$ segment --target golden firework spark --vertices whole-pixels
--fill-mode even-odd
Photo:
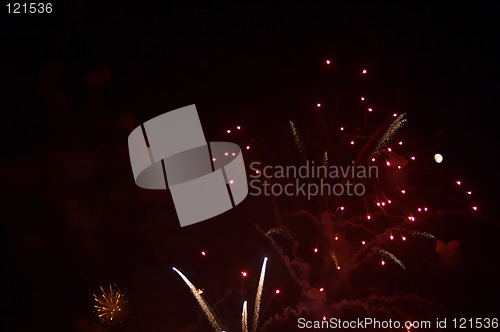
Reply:
[[[306,153],[304,144],[299,132],[297,128],[292,120],[289,120],[290,127],[298,150],[301,157],[305,162],[307,159],[307,155]]]
[[[415,237],[421,237],[431,239],[436,239],[436,237],[432,234],[426,232],[416,231],[412,231],[410,234]]]
[[[328,160],[329,162],[328,158],[328,154],[326,150],[324,150],[323,157],[323,166],[327,167],[327,169],[329,165]]]
[[[393,254],[390,252],[386,250],[378,248],[377,253],[381,254],[384,258],[389,259],[390,259],[395,263],[405,270],[406,268],[404,264]],[[385,264],[384,262],[383,264]]]
[[[98,316],[103,323],[113,323],[120,322],[126,314],[125,308],[126,304],[126,298],[124,294],[120,292],[116,286],[109,285],[109,290],[105,290],[102,286],[100,288],[103,294],[97,295],[93,294],[95,301],[94,307],[96,310]]]
[[[375,149],[372,153],[370,157],[376,157],[382,150],[387,144],[398,130],[404,125],[407,120],[405,118],[406,114],[401,114],[391,123],[380,140],[379,140]]]
[[[273,227],[275,228],[271,228],[266,234],[267,236],[278,235],[285,237],[290,238],[290,235],[283,229],[279,227]]]
[[[335,252],[332,251],[330,254],[330,256],[335,265],[335,267],[338,267],[338,260],[336,255]]]

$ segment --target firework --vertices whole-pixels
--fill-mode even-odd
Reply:
[[[431,239],[436,239],[436,237],[432,234],[426,232],[416,231],[412,231],[410,234],[415,237],[421,237]]]
[[[378,172],[376,180],[368,179],[362,183],[370,188],[362,199],[354,197],[347,199],[336,197],[334,202],[320,205],[321,219],[311,215],[312,222],[304,225],[304,232],[308,231],[305,227],[312,227],[310,234],[317,235],[314,240],[303,244],[299,243],[303,239],[292,219],[292,223],[288,224],[289,218],[281,218],[277,203],[273,201],[278,223],[264,235],[272,239],[281,240],[283,236],[292,241],[273,241],[273,244],[281,255],[291,277],[298,285],[302,295],[306,294],[311,297],[309,290],[314,289],[327,301],[348,296],[355,296],[356,288],[351,286],[351,273],[368,261],[372,263],[374,253],[378,261],[378,268],[387,269],[393,262],[405,271],[407,267],[396,257],[397,249],[392,253],[379,247],[390,238],[392,247],[406,244],[409,236],[431,239],[437,239],[433,234],[406,229],[407,221],[416,222],[420,219],[413,216],[411,211],[426,212],[427,208],[413,206],[413,196],[418,188],[404,187],[405,182],[390,181],[386,183],[387,178],[378,178]],[[323,147],[322,151],[316,149],[323,168],[337,167],[331,163],[338,160],[345,161],[345,156],[335,155],[341,151],[347,151],[353,160],[352,170],[368,161],[389,167],[382,177],[392,172],[403,173],[406,163],[416,160],[415,156],[402,157],[399,150],[403,147],[403,140],[396,140],[391,152],[389,145],[406,122],[406,114],[394,114],[378,126],[375,132],[366,133],[364,127],[345,123],[336,123],[334,128],[338,128],[345,135],[339,143],[349,146],[349,150],[333,147],[330,141],[316,144]],[[266,257],[263,263],[255,299],[253,317],[249,317],[249,302],[243,301],[246,297],[243,286],[247,273],[243,271],[241,298],[243,305],[241,321],[241,329],[245,332],[256,332],[258,328],[267,327],[273,320],[258,322],[265,317],[267,308],[274,296],[266,303],[262,301],[267,262]],[[297,125],[292,120],[288,120],[294,143],[300,155],[309,170],[309,163],[305,149],[305,144]],[[326,277],[317,278],[311,275],[319,267]],[[376,113],[379,108],[369,105],[363,105],[368,112]],[[356,178],[349,171],[342,181]],[[322,113],[328,111],[322,106],[327,105],[326,100],[323,105],[313,103],[322,108]],[[466,190],[464,182],[455,181],[457,185]],[[312,281],[324,287],[311,287]],[[261,148],[257,150],[252,147],[256,154],[266,149]],[[366,98],[361,96],[361,102],[367,103]],[[376,211],[371,207],[372,203],[377,205]],[[306,261],[314,255],[314,262]],[[288,317],[287,308],[282,317]],[[376,157],[383,153],[387,158]],[[339,240],[345,230],[347,235]],[[356,128],[349,135],[349,128]],[[326,288],[330,296],[325,298]],[[475,212],[478,207],[470,205]],[[263,170],[255,169],[257,174]],[[313,174],[310,179],[317,178]],[[393,197],[396,192],[401,194]],[[372,124],[367,128],[373,128]]]
[[[125,315],[125,311],[126,299],[124,295],[120,292],[116,286],[114,288],[111,284],[109,287],[109,291],[104,289],[102,286],[100,287],[102,294],[98,295],[93,294],[95,302],[94,307],[100,320],[104,323],[109,324],[113,323],[120,322]]]
[[[379,140],[375,149],[372,153],[370,157],[376,157],[387,144],[398,130],[402,127],[407,120],[405,118],[406,114],[401,114],[391,123],[380,140]]]
[[[242,332],[248,332],[248,322],[247,305],[247,301],[244,301],[243,305],[242,316]]]
[[[335,265],[335,267],[338,267],[338,260],[336,255],[335,252],[332,251],[330,254],[330,256]]]
[[[271,228],[266,234],[267,236],[278,235],[285,237],[290,238],[290,236],[287,231],[279,227],[273,227],[275,228]]]
[[[377,252],[378,253],[382,255],[384,257],[390,259],[395,263],[401,267],[402,269],[406,269],[406,268],[402,262],[393,254],[387,251],[382,249],[378,249]],[[385,264],[384,262],[383,266]]]
[[[322,161],[323,166],[324,166],[328,168],[328,154],[326,150],[325,150],[323,154],[323,163]]]
[[[268,258],[266,257],[265,256],[263,263],[260,276],[259,283],[255,300],[254,309],[254,314],[252,324],[252,332],[256,332],[257,327],[259,319],[260,310],[260,306],[262,294],[264,283],[266,268]]]
[[[195,298],[202,309],[213,328],[218,332],[219,332],[223,331],[220,325],[217,321],[212,311],[208,305],[205,301],[201,296],[197,288],[190,282],[188,278],[183,275],[179,270],[174,267],[172,269],[179,275],[190,289],[192,294]]]
[[[300,134],[293,121],[289,120],[289,122],[291,129],[297,148],[302,159],[305,161],[307,160],[304,144],[300,135]]]

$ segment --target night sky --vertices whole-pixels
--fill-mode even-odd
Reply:
[[[267,331],[297,331],[297,316],[319,321],[323,316],[350,319],[365,317],[399,320],[465,317],[500,317],[498,192],[500,162],[498,144],[500,73],[498,6],[471,4],[357,5],[337,3],[277,6],[167,5],[107,1],[55,1],[53,14],[9,14],[2,4],[0,23],[2,50],[0,69],[0,109],[2,117],[2,155],[0,164],[2,272],[2,331],[209,331],[213,330],[186,286],[171,268],[175,265],[209,298],[227,331],[240,331],[242,298],[252,307],[263,257],[269,257],[263,303],[260,329]],[[435,235],[436,239],[414,237],[405,242],[377,241],[377,246],[393,253],[404,263],[406,270],[389,260],[382,268],[375,253],[340,273],[322,255],[325,241],[324,212],[333,213],[332,229],[339,231],[337,204],[351,204],[341,199],[328,201],[248,196],[239,206],[210,220],[181,229],[169,191],[144,190],[135,185],[130,165],[127,137],[134,128],[159,114],[195,103],[208,141],[230,141],[252,149],[243,151],[246,164],[256,160],[275,165],[301,165],[301,161],[288,120],[297,124],[309,158],[320,163],[325,149],[332,163],[347,163],[356,156],[345,135],[357,129],[371,136],[394,113],[406,113],[407,122],[390,143],[403,156],[417,157],[404,168],[404,178],[388,177],[387,186],[404,181],[413,194],[401,207],[409,211],[416,199],[430,209],[408,228]],[[100,322],[94,311],[94,295],[113,283],[128,297],[127,314],[123,322],[109,326]],[[338,258],[359,245],[362,235],[353,225],[342,228]],[[344,215],[350,224],[366,223],[365,212],[352,202],[354,211]],[[290,236],[266,236],[266,232],[278,226],[290,232]],[[373,215],[380,234],[386,226],[382,213]],[[368,114],[359,96],[366,96],[375,112]],[[442,164],[434,163],[435,152],[444,155]],[[249,273],[242,288],[241,270]],[[277,288],[282,293],[269,299]],[[326,288],[320,295],[313,289]],[[318,256],[311,250],[319,245]]]

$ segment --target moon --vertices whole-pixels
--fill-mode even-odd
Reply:
[[[441,163],[443,160],[443,156],[440,154],[435,154],[434,157],[435,162],[437,163]]]

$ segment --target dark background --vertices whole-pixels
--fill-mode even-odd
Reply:
[[[225,129],[241,123],[247,136],[233,138],[236,143],[260,142],[281,163],[298,161],[287,119],[297,122],[312,155],[318,158],[326,144],[318,135],[318,119],[310,115],[317,101],[332,106],[333,123],[355,128],[365,115],[344,100],[366,94],[384,115],[408,113],[402,136],[411,155],[416,155],[423,172],[436,165],[432,160],[434,153],[442,153],[445,161],[438,168],[446,179],[461,179],[473,192],[480,215],[477,220],[454,214],[459,204],[444,202],[453,186],[445,187],[421,176],[422,189],[437,210],[450,214],[438,227],[429,219],[424,223],[445,241],[460,240],[465,248],[457,266],[429,271],[412,282],[414,294],[433,299],[432,283],[450,285],[440,296],[444,313],[474,316],[499,312],[497,228],[497,192],[499,161],[497,144],[499,75],[498,6],[482,4],[349,5],[335,2],[279,6],[167,5],[84,0],[55,2],[52,15],[7,14],[4,4],[1,9],[0,107],[2,118],[1,186],[3,298],[2,324],[4,331],[179,331],[200,320],[200,311],[184,286],[170,268],[178,265],[199,287],[205,286],[215,299],[222,298],[225,289],[240,287],[240,269],[251,269],[256,284],[262,257],[268,254],[271,246],[260,237],[253,224],[265,230],[272,224],[273,210],[270,204],[250,198],[242,204],[243,217],[235,209],[211,222],[180,230],[169,193],[142,190],[134,185],[128,157],[127,136],[136,126],[161,113],[195,103],[208,140],[229,140]],[[100,327],[92,311],[92,294],[111,282],[127,290],[131,313],[122,326]],[[269,271],[268,284],[294,289],[277,257]],[[287,298],[270,310],[278,311],[295,300]],[[380,283],[374,282],[373,294],[386,294]],[[362,83],[359,72],[366,67],[370,75]],[[228,313],[240,302],[228,298]],[[199,255],[201,249],[210,253],[209,263]],[[209,330],[203,318],[197,330]],[[284,212],[297,208],[283,203]],[[333,64],[326,70],[325,59],[332,59]],[[418,261],[411,275],[418,275]]]

